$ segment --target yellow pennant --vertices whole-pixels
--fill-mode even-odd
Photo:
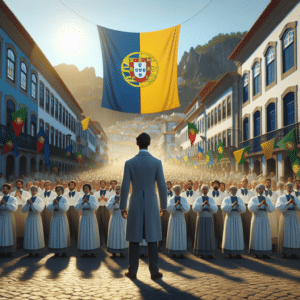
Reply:
[[[89,121],[90,117],[87,118],[81,121],[82,126],[83,130],[87,130],[88,129]]]

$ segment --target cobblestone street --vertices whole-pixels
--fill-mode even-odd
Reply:
[[[96,258],[80,258],[74,250],[68,258],[52,258],[53,254],[45,253],[45,256],[38,258],[30,258],[21,251],[16,252],[12,258],[2,258],[0,262],[1,281],[0,294],[1,299],[153,299],[263,299],[300,299],[300,260],[282,259],[276,252],[270,260],[256,259],[247,254],[241,260],[235,259],[230,260],[218,250],[215,260],[201,259],[194,256],[189,248],[189,254],[183,259],[172,259],[163,252],[159,253],[159,267],[163,274],[163,279],[156,281],[151,281],[147,262],[147,258],[141,259],[137,278],[134,282],[124,276],[128,265],[128,256],[124,259],[119,258],[111,259],[110,254],[101,249]]]

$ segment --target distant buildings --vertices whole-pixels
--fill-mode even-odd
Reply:
[[[48,136],[51,150],[50,161],[56,164],[62,172],[77,169],[79,165],[74,153],[82,149],[82,165],[87,166],[91,161],[91,154],[96,154],[94,161],[98,161],[106,146],[107,138],[101,126],[98,122],[91,121],[88,130],[82,131],[81,121],[85,118],[81,108],[57,73],[29,34],[2,0],[0,3],[0,113],[0,152],[7,133],[10,129],[12,120],[11,113],[16,111],[25,106],[27,107],[27,119],[23,127],[23,131],[17,139],[20,154],[18,158],[14,158],[13,151],[1,156],[0,171],[7,177],[13,173],[17,177],[37,170],[44,171],[51,169],[44,162],[43,152],[36,154],[36,137],[39,130],[43,128]],[[65,158],[65,147],[72,143],[73,153],[69,158]]]

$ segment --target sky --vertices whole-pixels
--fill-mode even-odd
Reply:
[[[53,66],[63,63],[76,65],[80,71],[87,67],[94,67],[97,76],[103,77],[102,62],[102,56],[97,25],[121,31],[134,32],[147,32],[165,29],[183,23],[180,32],[178,54],[178,65],[185,51],[189,52],[190,48],[199,45],[204,45],[212,38],[220,33],[243,32],[249,30],[271,0],[211,0],[151,0],[79,0],[75,1],[63,0],[64,5],[58,0],[4,0],[7,5],[31,36]],[[208,6],[196,16],[187,22],[186,21],[210,2]],[[65,5],[77,13],[72,12]]]

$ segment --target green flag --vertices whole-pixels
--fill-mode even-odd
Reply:
[[[223,158],[224,154],[224,146],[222,142],[221,141],[220,139],[218,144],[217,151],[217,160],[218,162]]]
[[[298,150],[295,138],[295,129],[294,129],[284,137],[277,145],[281,148],[287,151],[287,153],[290,158],[291,164],[293,164],[293,163],[298,156]]]

